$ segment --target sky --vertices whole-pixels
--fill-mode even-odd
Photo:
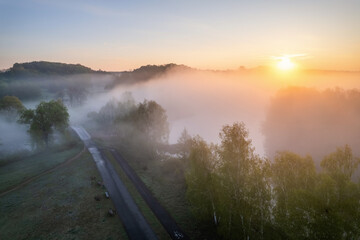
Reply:
[[[111,71],[130,70],[148,64],[159,64],[176,63],[202,69],[235,69],[241,66],[249,68],[271,64],[274,58],[285,54],[297,56],[293,58],[302,68],[360,71],[360,0],[288,0],[216,1],[208,0],[178,1],[174,0],[120,1],[64,0],[60,1],[44,0],[0,0],[0,69],[7,69],[17,62],[38,61],[42,60],[69,63],[79,63],[92,68]]]

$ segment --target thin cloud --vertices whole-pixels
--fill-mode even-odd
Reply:
[[[289,58],[294,59],[292,58],[297,58],[304,59],[309,58],[311,57],[307,54],[304,53],[300,54],[286,54],[279,56],[271,56],[272,59],[277,60],[282,60],[284,58]]]

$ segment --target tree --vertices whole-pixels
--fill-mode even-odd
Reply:
[[[268,162],[255,154],[244,123],[235,123],[231,126],[225,125],[220,133],[221,143],[219,150],[219,154],[221,163],[220,170],[221,186],[222,192],[219,196],[220,210],[219,216],[221,219],[219,227],[220,233],[228,239],[246,239],[253,238],[260,239],[264,238],[264,230],[270,219],[270,199],[271,201],[270,187],[268,179]]]
[[[120,125],[116,123],[124,123],[127,119],[130,114],[136,111],[137,107],[134,99],[131,92],[126,92],[121,95],[120,101],[114,98],[109,101],[97,112],[89,112],[88,117],[94,120],[103,128],[110,128],[113,133],[115,125]]]
[[[356,170],[358,167],[360,163],[360,158],[357,158],[353,156],[351,148],[347,145],[346,145],[342,148],[338,148],[337,151],[327,156],[323,159],[321,163],[321,167],[335,178],[339,179],[340,178],[344,178],[350,180],[353,174]]]
[[[192,143],[192,139],[185,127],[184,129],[181,134],[181,135],[178,140],[177,143],[179,146],[179,150],[181,158],[184,159],[188,158],[190,153]]]
[[[302,157],[296,154],[289,152],[278,152],[271,167],[272,173],[272,182],[274,189],[276,204],[274,210],[275,223],[289,236],[292,238],[298,237],[299,239],[308,237],[308,216],[311,211],[311,206],[309,203],[309,193],[312,193],[315,187],[316,177],[316,171],[314,163],[310,156]]]
[[[144,102],[139,104],[137,108],[128,115],[127,120],[133,122],[138,131],[143,133],[147,138],[155,143],[162,143],[167,142],[169,134],[169,125],[167,119],[166,111],[159,104],[154,101],[149,101],[145,100]]]
[[[6,119],[7,119],[10,121],[15,120],[18,116],[21,111],[25,108],[20,100],[20,99],[15,96],[5,96],[1,99],[0,100],[0,115],[4,115]]]
[[[54,100],[47,102],[42,102],[38,105],[36,109],[27,109],[22,112],[19,121],[22,123],[31,125],[29,130],[31,134],[36,136],[42,139],[47,146],[49,143],[49,135],[55,130],[63,131],[68,125],[69,119],[69,115],[67,109],[64,105],[61,100]]]
[[[317,174],[315,170],[314,162],[310,156],[304,157],[288,152],[284,152],[278,153],[272,166],[272,183],[274,187],[275,205],[274,211],[275,221],[278,228],[285,232],[286,236],[291,239],[358,239],[360,236],[360,227],[358,223],[360,222],[360,192],[359,185],[351,181],[351,175],[356,165],[356,159],[352,156],[350,147],[346,146],[343,148],[339,148],[336,152],[326,156],[322,162],[323,172]]]
[[[186,175],[187,191],[187,197],[192,206],[192,210],[199,221],[206,222],[206,225],[214,226],[218,224],[217,207],[217,181],[216,168],[215,166],[217,161],[216,159],[215,146],[209,146],[204,140],[199,137],[196,137],[191,140],[191,149],[189,157],[190,167],[189,171]]]
[[[188,187],[187,194],[189,200],[195,212],[197,219],[206,224],[211,224],[224,239],[263,239],[269,236],[270,212],[271,191],[269,177],[269,162],[255,154],[244,123],[234,123],[236,124],[224,126],[220,134],[221,142],[220,146],[209,146],[202,139],[196,138],[191,141],[192,144],[189,158],[190,162],[190,169],[186,177]]]
[[[68,104],[75,107],[75,106],[79,106],[83,104],[85,101],[87,97],[88,93],[85,87],[83,86],[75,85],[76,83],[71,85],[66,88],[62,89],[57,93],[57,97],[61,99],[62,99],[63,102],[68,101]]]
[[[317,169],[320,170],[320,163],[323,157],[337,147],[345,144],[349,144],[354,147],[354,154],[360,155],[360,148],[354,146],[360,146],[359,130],[360,128],[360,90],[343,90],[338,88],[321,91],[313,88],[293,87],[280,90],[274,97],[270,103],[263,127],[263,131],[265,139],[264,144],[266,154],[272,158],[275,157],[277,151],[292,151],[302,155],[309,154],[313,157]]]
[[[1,99],[0,100],[0,110],[10,111],[14,110],[16,111],[20,111],[24,109],[24,106],[20,100],[20,99],[15,96],[5,96]]]
[[[349,145],[341,148],[325,157],[321,164],[323,171],[318,173],[311,155],[303,157],[290,152],[278,152],[272,164],[255,154],[244,123],[236,123],[232,125],[225,125],[220,133],[221,143],[218,147],[209,145],[199,137],[192,138],[189,159],[190,167],[186,176],[187,188],[187,197],[193,209],[196,219],[200,221],[201,225],[216,229],[218,234],[225,239],[352,239],[360,239],[360,185],[350,180],[359,163],[359,159],[353,156]]]

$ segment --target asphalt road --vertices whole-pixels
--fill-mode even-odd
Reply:
[[[133,183],[143,198],[156,216],[168,233],[172,239],[177,240],[182,239],[190,239],[178,226],[174,220],[171,216],[152,194],[143,182],[137,175],[136,173],[127,162],[115,149],[110,149],[113,156]]]
[[[134,240],[147,239],[151,240],[157,238],[155,234],[138,208],[132,197],[119,177],[111,163],[101,154],[96,145],[91,139],[91,136],[87,133],[85,129],[79,126],[72,126],[72,128],[78,135],[85,144],[92,156],[100,173],[106,188],[109,193],[110,197],[114,204],[118,215],[122,222],[128,235],[129,239]]]

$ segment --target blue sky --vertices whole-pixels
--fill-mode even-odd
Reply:
[[[0,0],[0,69],[9,68],[13,63],[37,60],[56,61],[70,63],[80,63],[95,69],[114,70],[123,70],[135,68],[145,64],[163,64],[171,62],[188,65],[199,68],[226,69],[242,66],[251,67],[268,64],[272,56],[278,56],[284,54],[302,54],[308,56],[298,60],[304,66],[310,68],[349,70],[360,70],[360,0],[324,1],[296,1],[270,0],[258,1],[116,1],[70,1],[32,0],[26,1]]]

